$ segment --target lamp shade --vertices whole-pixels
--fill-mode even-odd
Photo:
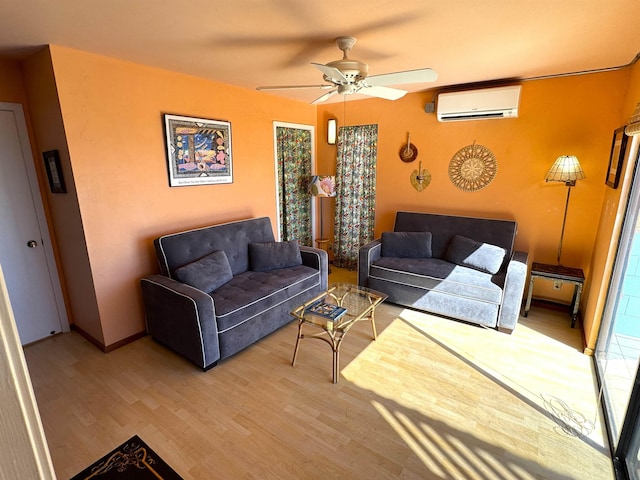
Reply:
[[[318,197],[336,197],[335,176],[324,175],[312,176],[309,187],[309,191],[311,195]]]
[[[627,127],[626,125],[625,131],[626,135],[631,136],[640,135],[640,101],[636,105],[636,106],[632,116],[629,121]]]
[[[545,181],[556,181],[575,184],[576,180],[586,179],[586,176],[576,156],[563,155],[563,156],[558,157],[545,176]]]

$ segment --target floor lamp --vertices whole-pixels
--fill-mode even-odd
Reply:
[[[560,265],[561,254],[566,221],[571,189],[575,185],[577,180],[585,179],[586,177],[576,156],[572,156],[564,155],[557,158],[557,159],[547,173],[545,177],[545,182],[553,181],[564,182],[567,187],[567,195],[560,239],[557,255],[557,263]]]
[[[323,202],[326,197],[336,197],[335,180],[335,176],[323,175],[312,176],[309,187],[309,191],[311,195],[320,199],[320,238],[315,240],[319,249],[320,248],[326,251],[328,250],[328,246],[329,240],[324,236],[323,221]]]

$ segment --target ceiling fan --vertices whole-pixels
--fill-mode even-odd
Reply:
[[[420,69],[368,76],[368,64],[348,57],[348,53],[356,42],[354,37],[343,36],[336,38],[337,47],[343,52],[343,58],[326,64],[313,63],[311,64],[323,73],[323,79],[329,83],[317,85],[265,86],[257,87],[257,90],[276,90],[309,88],[332,89],[310,103],[314,104],[321,103],[336,94],[361,94],[395,101],[405,95],[407,91],[395,88],[387,87],[387,85],[395,85],[415,83],[431,82],[437,80],[437,73],[429,68]]]

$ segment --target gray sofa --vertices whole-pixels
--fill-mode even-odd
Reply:
[[[216,365],[218,361],[234,354],[291,321],[290,310],[328,289],[328,260],[326,251],[298,245],[297,241],[275,243],[270,218],[263,217],[222,224],[166,235],[153,240],[161,274],[147,276],[140,281],[148,333],[153,338],[206,370]]]
[[[514,221],[412,212],[397,212],[393,232],[384,232],[380,237],[359,249],[358,284],[386,293],[390,302],[511,333],[518,323],[527,273],[528,254],[524,252],[512,252],[518,225]]]

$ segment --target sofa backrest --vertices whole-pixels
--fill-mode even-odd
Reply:
[[[249,261],[248,244],[256,242],[271,242],[275,240],[269,217],[261,217],[205,227],[162,236],[154,240],[154,245],[160,268],[162,274],[171,277],[175,269],[190,263],[203,257],[216,250],[221,250],[225,252],[234,275],[247,271],[249,267]]]
[[[394,231],[415,232],[427,231],[432,233],[432,257],[443,258],[447,250],[451,238],[455,235],[461,235],[481,242],[499,246],[506,250],[506,259],[510,259],[514,243],[518,224],[514,221],[460,216],[398,211],[396,217]]]

